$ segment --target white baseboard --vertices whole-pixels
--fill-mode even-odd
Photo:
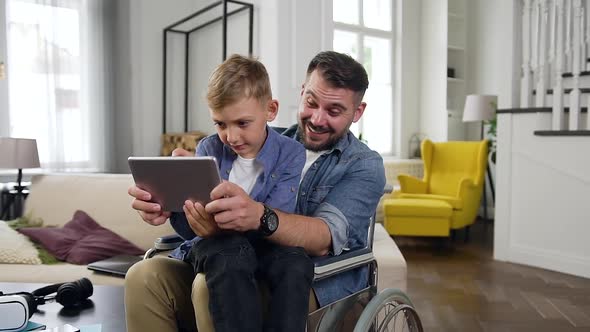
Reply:
[[[552,251],[520,245],[512,245],[508,250],[506,260],[510,262],[522,264],[574,275],[579,277],[590,278],[590,259],[585,257],[573,256],[558,252]]]

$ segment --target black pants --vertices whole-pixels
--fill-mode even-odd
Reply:
[[[209,291],[209,308],[216,332],[233,331],[305,331],[308,312],[310,290],[313,277],[313,264],[302,248],[281,246],[259,237],[254,232],[247,235],[236,233],[227,233],[215,237],[202,240],[192,247],[188,260],[194,267],[195,273],[205,273],[207,286]],[[268,285],[270,292],[270,299],[267,319],[263,322],[257,283],[258,278]]]

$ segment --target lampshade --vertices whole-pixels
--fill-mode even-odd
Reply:
[[[36,168],[40,167],[39,159],[36,140],[34,139],[15,138],[7,137],[0,137],[0,168],[11,169]]]
[[[484,121],[493,119],[495,115],[497,106],[497,96],[493,95],[468,95],[466,99],[463,115],[463,122],[467,122]]]

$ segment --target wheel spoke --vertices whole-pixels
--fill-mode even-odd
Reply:
[[[380,332],[401,331],[408,331],[412,332],[417,331],[422,331],[422,329],[419,318],[411,303],[405,294],[398,290],[386,289],[373,298],[362,313],[354,331],[361,332],[371,331]]]

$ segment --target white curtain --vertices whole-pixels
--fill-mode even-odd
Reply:
[[[95,172],[108,171],[111,165],[112,137],[111,129],[113,97],[112,84],[112,16],[113,0],[7,0],[8,70],[10,136],[36,138],[38,143],[41,167],[49,171],[72,171]]]

